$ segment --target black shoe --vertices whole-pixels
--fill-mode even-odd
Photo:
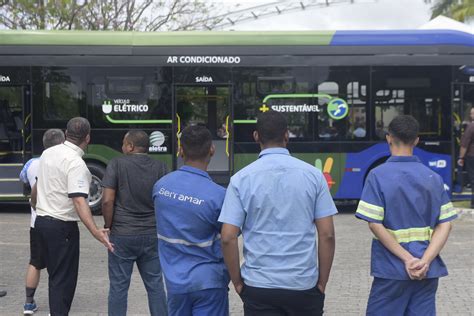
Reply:
[[[1,290],[0,293],[0,297],[3,297],[7,295],[7,291]]]

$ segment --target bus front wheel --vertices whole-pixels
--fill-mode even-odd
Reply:
[[[91,173],[92,179],[88,199],[89,206],[93,215],[102,215],[101,208],[101,204],[103,192],[102,183],[102,179],[105,173],[105,167],[99,164],[95,163],[90,163],[86,163],[88,168]]]

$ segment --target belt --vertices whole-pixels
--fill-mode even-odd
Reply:
[[[49,216],[38,216],[47,220],[49,220],[62,222],[66,222],[65,221]]]

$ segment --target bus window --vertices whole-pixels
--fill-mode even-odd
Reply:
[[[366,139],[368,135],[367,130],[367,118],[366,103],[367,85],[361,83],[357,81],[354,81],[347,84],[347,94],[346,101],[348,104],[350,109],[348,117],[345,119],[349,125],[349,130],[346,136],[347,138],[359,140]]]
[[[438,137],[442,135],[442,118],[441,103],[439,99],[427,98],[423,98],[421,99],[412,99],[409,103],[409,113],[415,117],[418,121],[420,125],[420,130],[419,135],[424,138],[431,137]]]
[[[295,92],[295,81],[294,77],[258,77],[257,82],[257,89],[260,94],[293,93]]]
[[[331,95],[331,96],[343,98],[349,106],[349,113],[347,117],[341,120],[333,120],[327,115],[326,108],[328,100],[325,98],[319,98],[318,103],[321,108],[318,117],[318,138],[322,140],[362,140],[367,138],[366,98],[367,86],[357,81],[350,82],[345,85],[347,91],[336,82],[328,81],[318,85],[318,93]]]
[[[90,116],[95,126],[99,126],[104,127],[120,121],[135,122],[140,125],[142,121],[149,120],[171,120],[171,88],[169,82],[162,82],[156,80],[166,80],[162,78],[166,73],[163,68],[158,70],[151,68],[144,69],[140,68],[102,69],[96,68],[90,70],[88,84],[91,90],[89,99],[90,109]]]
[[[397,116],[403,114],[404,112],[403,104],[399,105],[394,104],[390,105],[390,104],[385,105],[383,104],[376,104],[375,111],[375,122],[376,120],[375,129],[375,138],[381,140],[385,140],[385,136],[388,131],[388,126],[391,121]]]
[[[41,115],[43,120],[48,121],[66,121],[73,117],[82,115],[80,110],[84,100],[84,94],[81,74],[72,69],[62,68],[45,68],[43,71],[44,84],[43,82],[42,105]]]
[[[449,118],[451,114],[448,107],[442,104],[449,101],[449,90],[442,87],[449,87],[449,80],[446,76],[440,75],[442,72],[442,67],[428,67],[420,66],[418,67],[376,67],[373,76],[374,88],[375,122],[375,131],[374,135],[376,139],[384,139],[389,124],[392,119],[398,115],[403,114],[409,114],[415,117],[418,121],[420,125],[420,139],[447,139],[450,135],[450,130],[448,127],[450,123]]]

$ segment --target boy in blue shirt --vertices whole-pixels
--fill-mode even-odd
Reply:
[[[182,131],[179,153],[184,159],[184,166],[160,179],[154,186],[153,193],[159,243],[159,255],[166,282],[168,297],[168,311],[170,316],[193,315],[229,315],[228,290],[229,276],[223,260],[220,241],[220,233],[221,225],[218,220],[225,194],[225,189],[213,182],[206,171],[211,158],[215,150],[212,144],[212,136],[207,128],[200,126],[188,126]]]
[[[372,242],[371,273],[374,278],[367,308],[367,315],[436,315],[435,298],[439,278],[448,274],[446,267],[439,254],[446,242],[451,228],[451,221],[457,217],[446,191],[441,177],[423,164],[412,154],[418,142],[419,124],[411,115],[400,115],[390,122],[386,138],[392,155],[386,163],[372,170],[368,175],[355,216],[368,222],[371,230],[375,236]]]

